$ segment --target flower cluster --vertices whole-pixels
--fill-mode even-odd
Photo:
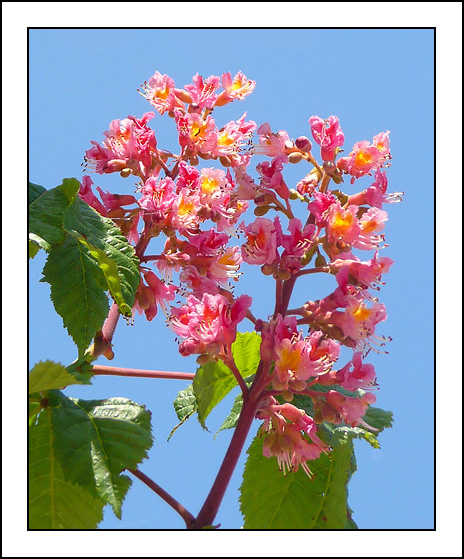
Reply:
[[[304,135],[292,141],[284,130],[274,134],[267,123],[258,128],[259,141],[254,151],[271,159],[257,164],[257,181],[242,166],[234,169],[239,191],[255,203],[255,220],[250,223],[241,222],[240,227],[243,233],[242,256],[246,263],[261,266],[262,273],[275,277],[277,298],[274,315],[267,321],[259,321],[256,326],[262,337],[261,360],[268,365],[267,389],[256,416],[264,420],[261,430],[265,456],[276,456],[282,470],[303,468],[306,473],[310,472],[307,462],[329,449],[316,437],[317,425],[328,423],[371,428],[363,418],[368,407],[375,402],[376,375],[374,366],[363,361],[370,350],[380,352],[389,338],[375,334],[377,325],[386,319],[386,309],[371,292],[379,290],[393,261],[379,254],[386,247],[383,230],[388,217],[383,204],[401,201],[402,192],[387,193],[387,169],[390,159],[389,132],[377,134],[372,141],[357,142],[348,157],[340,157],[345,138],[338,118],[334,116],[324,119],[313,115],[309,120],[312,138],[320,151],[321,164],[317,162],[311,140]],[[324,298],[289,309],[290,298],[296,279],[314,273],[325,273],[335,277],[336,288]],[[285,165],[302,161],[311,164],[312,168],[292,190],[283,179]],[[368,187],[350,195],[338,190],[346,175],[351,186],[363,176],[373,177]],[[342,345],[354,351],[351,360],[343,366],[337,366]],[[304,223],[296,216],[293,201],[306,205],[306,219]],[[295,395],[306,398],[305,412],[290,404]],[[356,251],[373,251],[373,255],[367,259],[357,255]],[[273,209],[277,214],[272,220],[262,216]],[[288,235],[284,233],[281,217],[286,218]],[[308,335],[304,334],[300,327],[308,327]]]
[[[178,133],[179,154],[159,148],[155,133],[148,125],[156,112],[148,112],[140,119],[131,116],[111,122],[102,144],[92,141],[84,159],[86,168],[100,174],[119,172],[123,178],[133,176],[138,178],[139,198],[106,193],[97,187],[101,202],[92,190],[93,181],[87,175],[83,178],[80,196],[102,215],[112,218],[129,240],[134,243],[141,262],[141,280],[133,309],[152,320],[161,308],[174,332],[183,339],[179,347],[181,355],[198,354],[214,359],[223,353],[227,353],[236,336],[237,325],[245,316],[251,304],[249,296],[234,297],[231,282],[238,279],[242,259],[240,246],[229,246],[230,238],[237,234],[237,223],[248,208],[249,202],[240,196],[230,169],[238,165],[246,166],[252,155],[248,144],[257,124],[246,120],[246,115],[219,128],[211,114],[214,109],[236,100],[242,100],[255,88],[255,83],[239,71],[234,77],[229,73],[205,79],[197,74],[190,85],[178,89],[171,77],[156,72],[139,90],[159,115],[168,114],[173,120]],[[150,240],[161,235],[166,239],[158,254],[147,255],[145,251]],[[199,158],[220,165],[199,168]],[[175,306],[176,295],[186,297],[186,303]],[[146,267],[149,262],[154,262],[154,268]],[[178,281],[173,283],[175,273]]]
[[[93,193],[91,177],[83,177],[80,196],[101,214],[114,220],[134,246],[141,262],[141,280],[133,309],[152,321],[160,307],[179,340],[179,350],[182,355],[198,355],[198,363],[221,359],[230,367],[238,325],[247,317],[261,335],[260,364],[254,383],[256,417],[262,419],[263,455],[276,457],[282,470],[310,470],[307,462],[330,450],[318,434],[320,424],[327,423],[371,428],[363,419],[368,407],[375,402],[376,374],[373,365],[363,362],[369,350],[380,351],[387,339],[376,334],[376,326],[386,319],[386,309],[370,291],[378,291],[393,261],[380,255],[385,246],[384,229],[388,216],[383,204],[401,201],[401,193],[387,193],[388,183],[386,174],[391,159],[388,130],[355,144],[347,156],[340,157],[345,139],[337,116],[309,118],[309,128],[313,141],[303,135],[293,140],[285,130],[273,131],[268,121],[258,126],[245,115],[220,127],[212,114],[216,109],[247,96],[256,85],[242,73],[205,77],[194,75],[192,83],[178,89],[172,78],[157,72],[138,90],[158,114],[170,117],[178,135],[178,153],[159,148],[155,133],[148,125],[155,112],[112,122],[101,145],[95,141],[85,155],[86,167],[99,174],[119,172],[122,177],[137,176],[139,197],[106,193],[97,187],[100,199]],[[242,263],[260,266],[263,274],[275,280],[276,299],[273,314],[265,319],[256,319],[251,311],[252,299],[247,295],[236,296],[233,289]],[[295,281],[322,272],[335,278],[333,291],[323,298],[289,308]],[[299,163],[309,167],[294,188],[289,187],[284,177],[286,165]],[[339,191],[346,176],[351,188],[362,177],[370,177],[369,185],[351,194]],[[353,351],[351,359],[344,366],[337,366],[342,346]],[[149,243],[153,238],[163,238],[159,251],[147,255]],[[248,168],[254,155],[261,156],[253,179]],[[306,399],[305,411],[292,404],[295,395]],[[366,259],[355,252],[374,252]],[[249,221],[247,210],[254,209],[254,219]],[[230,244],[232,238],[241,238],[241,244]],[[247,389],[242,379],[238,379],[243,391]]]

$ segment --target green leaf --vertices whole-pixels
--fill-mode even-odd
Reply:
[[[232,406],[231,410],[229,414],[221,426],[216,433],[215,438],[219,432],[226,429],[230,429],[235,427],[238,421],[243,405],[243,396],[241,391],[236,397]],[[245,383],[249,389],[250,388],[254,379],[254,374],[245,378]]]
[[[76,198],[64,214],[64,227],[67,232],[73,235],[79,234],[91,245],[103,253],[116,264],[120,281],[120,289],[125,306],[132,308],[135,300],[135,294],[140,282],[139,262],[134,249],[129,243],[126,238],[110,219],[103,217],[80,198]],[[98,257],[103,261],[101,252]]]
[[[54,450],[64,472],[66,479],[91,491],[94,496],[111,505],[117,517],[121,519],[121,510],[122,502],[131,483],[131,479],[120,473],[126,469],[135,469],[142,460],[147,457],[147,450],[152,446],[153,440],[151,433],[151,415],[144,407],[124,398],[114,398],[88,401],[65,397],[60,393],[54,393],[50,400],[52,406],[52,421],[54,436]]]
[[[65,211],[77,194],[81,183],[75,179],[64,179],[62,184],[50,190],[43,190],[41,194],[37,196],[38,191],[37,187],[28,193],[33,199],[29,206],[29,231],[42,239],[50,245],[54,245],[63,241],[65,237],[65,233],[63,229],[63,219]]]
[[[67,236],[63,243],[53,246],[43,270],[43,280],[48,282],[51,287],[51,298],[57,313],[62,317],[64,326],[76,344],[80,355],[86,350],[96,333],[101,328],[109,310],[108,299],[105,293],[105,280],[99,267],[84,245],[73,237]]]
[[[211,411],[237,384],[237,380],[229,368],[221,361],[215,362],[208,362],[197,370],[193,382],[193,392],[196,399],[198,418],[203,428],[206,428],[205,424],[205,420]]]
[[[35,241],[30,239],[28,241],[28,252],[29,258],[34,258],[40,249],[40,245]]]
[[[393,425],[393,413],[389,411],[386,411],[380,408],[369,406],[366,411],[366,414],[362,417],[363,421],[372,427],[378,429],[378,433],[382,432],[386,428],[391,428]]]
[[[203,428],[205,428],[205,420],[211,411],[238,383],[231,370],[223,363],[223,362],[220,361],[216,362],[209,362],[198,369],[193,382],[193,390],[197,403],[198,418]],[[237,333],[236,339],[232,346],[232,354],[236,365],[242,377],[249,376],[255,373],[260,360],[260,350],[261,337],[256,333]]]
[[[48,360],[46,361],[37,363],[29,373],[29,394],[40,392],[51,389],[62,389],[69,385],[75,384],[79,383],[75,376],[69,373],[67,369],[59,363]]]
[[[39,196],[43,194],[46,190],[43,186],[30,182],[28,182],[28,205],[29,205],[36,200]]]
[[[193,392],[193,386],[191,383],[186,389],[179,392],[177,397],[173,404],[177,416],[180,421],[172,430],[168,437],[168,441],[179,427],[197,411],[197,403],[196,398]]]
[[[210,362],[198,369],[193,383],[185,390],[180,392],[174,403],[174,407],[180,423],[174,427],[169,436],[168,440],[179,427],[197,410],[200,424],[205,428],[205,420],[209,413],[238,383],[229,368],[222,362]],[[250,386],[260,360],[260,350],[261,337],[256,333],[238,333],[235,341],[232,345],[232,354],[236,365],[247,386]],[[240,393],[236,399],[230,414],[216,434],[221,430],[234,427],[240,413],[243,401]]]
[[[260,360],[260,352],[261,336],[255,332],[250,332],[242,333],[238,332],[235,342],[232,345],[232,352],[235,363],[242,376],[245,377],[255,373]]]
[[[65,178],[62,182],[58,187],[65,195],[69,203],[72,203],[76,198],[81,186],[80,182],[75,178]]]
[[[243,397],[242,393],[238,393],[236,397],[232,406],[231,410],[229,414],[221,426],[216,433],[215,438],[219,432],[223,430],[230,429],[235,427],[238,421],[243,405]]]
[[[38,416],[38,420],[29,430],[29,529],[33,530],[80,529],[95,529],[103,517],[104,502],[100,499],[92,496],[88,490],[66,480],[61,467],[54,454],[53,447],[53,433],[50,416],[50,410],[45,410]]]
[[[132,315],[132,308],[125,302],[121,287],[121,283],[116,263],[112,259],[108,257],[104,251],[97,248],[90,244],[79,234],[75,234],[74,236],[87,248],[89,252],[96,261],[101,269],[106,280],[108,290],[116,303],[117,303],[120,311],[124,316],[129,317]]]
[[[354,470],[352,441],[343,439],[330,453],[324,453],[316,460],[307,463],[314,476],[310,479],[301,467],[284,475],[279,469],[276,458],[267,458],[262,453],[262,440],[258,435],[253,441],[248,451],[249,456],[246,462],[240,496],[240,504],[244,519],[244,529],[345,529],[348,517],[347,494],[347,484]]]

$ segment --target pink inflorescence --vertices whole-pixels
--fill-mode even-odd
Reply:
[[[96,187],[99,197],[92,191],[93,181],[84,175],[79,196],[97,211],[115,222],[134,245],[141,262],[141,278],[133,309],[153,321],[160,307],[177,338],[181,355],[198,355],[199,363],[221,359],[230,366],[238,325],[248,317],[261,337],[260,357],[265,381],[258,398],[256,417],[262,419],[263,455],[275,457],[284,473],[300,467],[311,476],[308,462],[331,450],[318,434],[321,423],[372,428],[363,419],[369,406],[375,402],[376,376],[374,365],[363,362],[370,350],[381,352],[388,338],[377,334],[376,330],[387,317],[386,308],[371,291],[378,292],[393,261],[380,253],[386,246],[384,230],[388,215],[383,206],[401,200],[402,192],[387,193],[387,172],[391,159],[389,131],[378,133],[371,140],[357,141],[347,155],[342,156],[345,139],[338,116],[310,116],[308,132],[315,145],[304,134],[293,140],[285,130],[274,131],[268,121],[258,126],[245,114],[220,126],[215,112],[228,103],[244,100],[254,89],[256,84],[241,72],[204,77],[198,74],[183,88],[177,87],[172,77],[156,72],[138,90],[156,111],[112,121],[101,143],[94,141],[85,154],[85,167],[100,175],[118,172],[123,178],[136,177],[138,196],[113,194]],[[266,320],[256,319],[251,312],[252,297],[233,293],[243,265],[260,266],[262,273],[275,279],[276,296],[274,312]],[[317,272],[334,276],[334,289],[324,297],[289,309],[292,290],[297,279]],[[174,151],[160,148],[154,131],[148,126],[156,114],[171,117],[178,144]],[[286,166],[301,162],[305,167],[300,181],[291,189],[284,177]],[[344,193],[339,188],[347,176],[349,188],[368,176],[369,183],[357,191]],[[342,346],[353,352],[350,360],[339,367]],[[296,395],[306,398],[305,411],[290,403]],[[150,239],[161,241],[156,253],[146,254]],[[259,156],[255,177],[251,176],[250,161]],[[253,208],[255,216],[250,220],[247,210]]]

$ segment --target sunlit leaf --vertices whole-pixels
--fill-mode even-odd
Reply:
[[[28,486],[29,506],[29,529],[33,530],[80,529],[96,529],[103,516],[104,501],[95,497],[86,489],[65,479],[61,466],[54,453],[53,446],[53,430],[51,424],[50,409],[41,412],[36,423],[29,430],[29,482]]]

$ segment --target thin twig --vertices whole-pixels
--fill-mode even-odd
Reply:
[[[186,524],[186,528],[191,528],[195,521],[195,517],[182,505],[148,476],[137,469],[129,469],[127,470],[144,483],[166,502],[168,504],[182,517]]]
[[[248,389],[243,378],[238,369],[233,358],[225,355],[221,355],[221,358],[225,365],[231,370],[235,377],[244,397],[248,394]]]
[[[94,365],[93,369],[94,375],[108,375],[143,378],[155,378],[164,379],[162,378],[185,380],[191,380],[195,377],[194,373],[179,372],[161,371],[145,370],[126,368],[102,366],[103,365]]]

